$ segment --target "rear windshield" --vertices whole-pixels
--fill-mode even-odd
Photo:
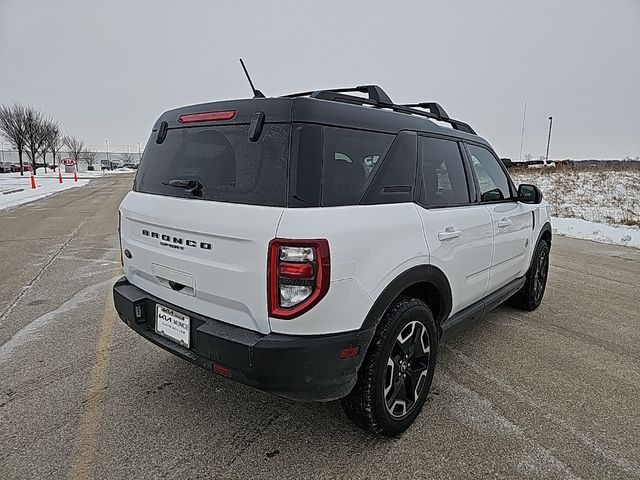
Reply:
[[[231,125],[212,127],[194,127],[170,129],[162,143],[156,143],[157,132],[153,132],[144,152],[134,183],[134,190],[144,193],[236,203],[271,206],[287,206],[287,171],[289,152],[290,124],[265,124],[260,138],[255,142],[249,141],[249,125]],[[201,195],[196,196],[188,189],[168,185],[173,180],[193,180],[202,184]]]

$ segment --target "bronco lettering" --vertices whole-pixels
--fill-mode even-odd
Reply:
[[[185,239],[180,237],[172,236],[148,230],[143,228],[141,232],[143,236],[164,240],[159,244],[174,248],[184,249],[181,245],[185,245],[188,247],[198,248],[211,251],[213,250],[213,244],[205,242],[200,242],[190,239]]]

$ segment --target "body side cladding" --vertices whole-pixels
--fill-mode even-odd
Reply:
[[[432,265],[420,265],[411,268],[401,274],[391,281],[375,301],[365,319],[361,328],[365,329],[376,327],[389,307],[400,294],[411,287],[424,283],[431,285],[437,291],[439,304],[436,322],[439,328],[444,321],[448,318],[452,307],[452,297],[450,285],[444,273],[439,269]]]
[[[442,333],[441,342],[451,337],[456,333],[475,323],[479,320],[486,314],[497,307],[522,288],[526,280],[524,276],[516,279],[480,300],[458,312],[446,320],[442,325]]]

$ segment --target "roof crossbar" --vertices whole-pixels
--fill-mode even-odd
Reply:
[[[366,93],[369,99],[377,102],[381,102],[391,104],[393,103],[389,96],[384,91],[382,88],[376,85],[363,85],[358,87],[329,89],[316,91],[303,92],[286,95],[284,97],[294,97],[309,96],[313,98],[317,98],[317,94],[321,92],[327,92],[342,93],[353,92]]]
[[[396,112],[426,117],[438,121],[442,121],[450,124],[454,129],[475,135],[476,133],[471,126],[464,122],[450,118],[444,109],[437,102],[424,102],[413,104],[398,105],[393,103],[388,95],[378,85],[365,85],[349,88],[340,88],[325,90],[312,91],[290,94],[283,96],[288,98],[303,97],[307,96],[313,98],[357,105],[366,105],[383,109],[389,109]],[[367,93],[368,98],[344,94],[351,92]]]
[[[448,119],[450,118],[442,106],[435,102],[419,102],[421,103],[408,104],[404,104],[401,106],[408,107],[415,107],[429,110],[430,112],[442,117]]]

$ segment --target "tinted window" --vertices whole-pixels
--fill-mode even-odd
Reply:
[[[165,139],[160,145],[155,142],[155,131],[146,147],[134,184],[134,190],[147,193],[190,198],[194,198],[193,194],[182,188],[169,186],[168,182],[175,179],[196,180],[202,184],[202,199],[224,202],[274,206],[285,206],[289,135],[290,125],[276,124],[265,124],[260,140],[251,143],[248,138],[248,125],[232,125],[216,127],[196,127],[172,129],[168,131]]]
[[[472,145],[468,145],[471,161],[471,165],[475,172],[479,185],[481,197],[481,201],[497,201],[507,199],[511,197],[509,182],[507,177],[494,155],[488,150],[484,148]]]
[[[461,154],[458,144],[452,141],[434,138],[420,137],[420,161],[423,179],[420,200],[423,205],[447,205],[464,204],[469,202],[469,197],[466,177]]]
[[[323,127],[324,131],[323,151],[322,206],[353,205],[358,204],[366,189],[380,159],[384,156],[396,135],[353,130],[343,128]]]
[[[377,166],[377,171],[373,173],[373,177],[361,204],[382,204],[406,202],[412,202],[416,173],[417,151],[417,136],[415,132],[400,132],[396,137],[384,159],[380,160],[380,164],[376,161],[374,167]]]

